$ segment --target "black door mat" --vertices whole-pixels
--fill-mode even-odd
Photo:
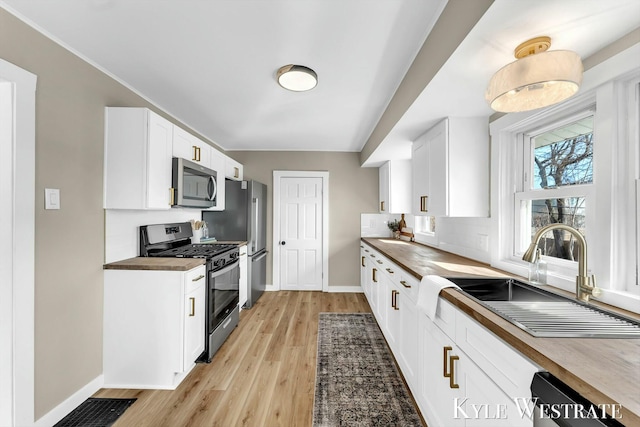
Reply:
[[[109,427],[123,414],[128,407],[136,401],[135,399],[89,398],[61,420],[53,427]]]

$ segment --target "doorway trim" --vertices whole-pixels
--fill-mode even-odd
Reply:
[[[322,292],[329,292],[328,256],[329,234],[329,171],[283,171],[273,170],[273,225],[272,242],[273,264],[272,268],[273,276],[273,290],[281,290],[280,275],[280,260],[279,241],[278,236],[280,236],[280,196],[281,192],[280,183],[281,178],[322,178],[322,264]]]
[[[35,393],[35,375],[34,371],[35,343],[34,333],[35,317],[35,123],[35,97],[37,76],[0,58],[0,81],[10,85],[12,126],[9,136],[0,138],[1,150],[3,154],[0,158],[0,169],[5,172],[0,181],[0,190],[3,199],[10,202],[2,208],[0,228],[3,237],[0,241],[0,256],[4,262],[0,279],[4,285],[0,286],[0,301],[4,301],[0,315],[4,328],[0,334],[0,344],[4,349],[1,369],[10,372],[11,384],[1,391],[3,398],[8,397],[6,404],[10,413],[11,425],[24,426],[34,425]]]

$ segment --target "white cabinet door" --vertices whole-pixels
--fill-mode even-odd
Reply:
[[[395,296],[395,304],[397,316],[399,316],[397,336],[397,347],[399,350],[396,358],[401,368],[404,377],[412,390],[416,390],[417,380],[417,372],[419,364],[418,352],[419,350],[418,340],[419,336],[418,319],[418,313],[415,302],[410,300],[407,293],[398,288],[400,291]]]
[[[239,307],[242,308],[248,299],[248,262],[247,247],[248,246],[244,245],[239,248]]]
[[[390,280],[386,274],[382,273],[381,275],[382,305],[384,321],[381,325],[387,341],[394,354],[398,355],[400,350],[399,345],[399,336],[401,332],[401,319],[399,310],[396,304],[396,298],[399,293],[399,291],[395,284]]]
[[[239,181],[243,181],[243,165],[235,160],[227,157],[225,159],[225,176],[232,180]]]
[[[429,192],[428,181],[428,146],[425,135],[412,144],[412,200],[411,204],[413,215],[427,215],[425,200],[428,196]]]
[[[183,371],[187,371],[194,363],[204,350],[205,330],[205,321],[206,275],[204,266],[185,275],[185,289],[191,289],[184,297],[184,336],[183,359]]]
[[[489,212],[489,155],[488,122],[485,118],[460,118],[450,117],[438,123],[417,139],[412,146],[413,214],[420,215],[461,217],[487,217]]]
[[[171,209],[171,172],[173,125],[162,117],[145,108],[133,108],[107,107],[105,113],[106,128],[105,137],[104,180],[104,209]]]
[[[390,189],[389,184],[389,172],[390,166],[388,161],[379,168],[379,213],[388,213],[387,209],[389,208],[389,193]]]
[[[173,156],[185,159],[201,165],[210,169],[210,155],[212,147],[195,136],[176,126],[174,127],[173,144]]]
[[[393,160],[385,163],[379,169],[379,208],[381,213],[387,213],[398,214],[411,212],[411,160]]]
[[[458,361],[450,358],[454,355],[455,348],[451,340],[438,329],[425,315],[420,315],[419,330],[420,361],[418,373],[419,377],[419,386],[416,400],[427,423],[431,427],[456,427],[465,425],[465,420],[454,416],[454,405],[457,399],[463,399],[465,395],[459,388],[455,388],[459,383],[459,372],[454,372],[459,366]],[[453,378],[451,378],[451,366],[454,366]]]
[[[149,112],[149,134],[147,162],[148,173],[147,180],[147,202],[146,207],[149,209],[166,209],[170,200],[170,195],[167,190],[171,185],[172,180],[171,157],[171,150],[173,138],[172,134],[174,127],[171,123],[154,113]]]
[[[367,258],[367,254],[365,251],[365,247],[361,245],[361,249],[360,272],[360,277],[361,281],[360,284],[363,291],[368,300],[370,300],[370,286],[368,272],[369,266],[369,262]]]
[[[225,208],[226,186],[226,182],[224,174],[226,158],[226,156],[219,151],[212,148],[210,154],[210,168],[217,172],[217,187],[216,206],[208,209],[208,210],[219,211],[223,211]]]

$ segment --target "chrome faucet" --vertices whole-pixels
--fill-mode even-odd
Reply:
[[[576,239],[580,247],[578,266],[578,274],[576,277],[576,297],[579,301],[588,302],[591,295],[596,298],[600,296],[602,292],[596,285],[595,275],[587,276],[587,246],[586,241],[581,233],[573,227],[560,223],[554,223],[545,226],[538,230],[532,240],[532,242],[522,259],[532,263],[536,261],[538,256],[538,244],[543,235],[549,231],[559,229],[570,232]]]

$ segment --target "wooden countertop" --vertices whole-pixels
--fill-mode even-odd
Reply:
[[[444,289],[440,295],[490,330],[506,342],[586,398],[594,404],[615,403],[622,405],[620,412],[622,416],[621,422],[627,426],[640,426],[640,339],[555,338],[537,338],[513,325],[455,289]],[[475,261],[420,244],[392,239],[362,238],[364,242],[371,246],[419,279],[425,275],[434,274],[451,277],[496,276],[517,277]],[[611,414],[609,406],[606,411]]]
[[[168,258],[156,257],[136,257],[128,259],[114,262],[103,265],[103,269],[132,270],[156,270],[179,271],[187,271],[198,266],[206,263],[205,259],[193,258],[178,258],[172,257]],[[235,244],[239,246],[247,245],[247,241],[216,241],[206,244]]]
[[[206,260],[201,258],[180,258],[142,257],[136,257],[128,259],[106,264],[102,267],[106,270],[154,270],[177,271],[187,271],[197,267],[206,263]]]

